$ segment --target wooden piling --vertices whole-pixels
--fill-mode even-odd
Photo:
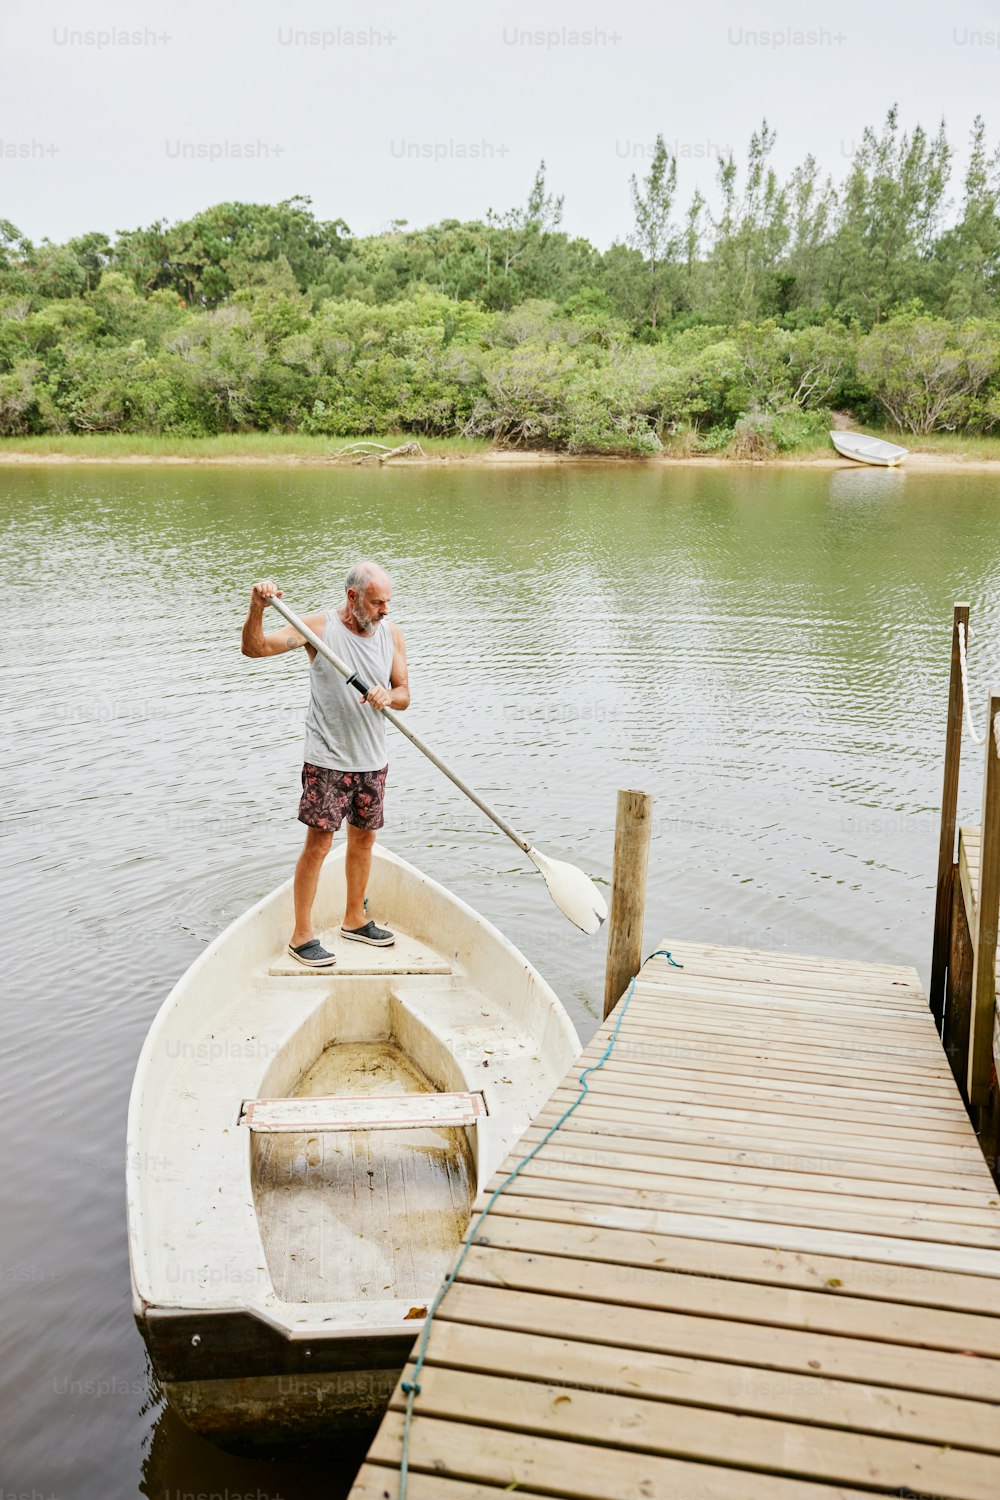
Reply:
[[[954,607],[941,817],[929,1002],[938,1032],[942,1031],[945,1000],[945,978],[948,961],[955,861],[955,844],[961,749],[963,702],[960,659],[959,626],[963,627],[968,642],[969,604],[956,603]]]
[[[1000,761],[994,724],[1000,709],[1000,696],[991,693],[987,718],[981,830],[980,870],[974,950],[967,1095],[970,1106],[974,1109],[987,1104],[991,1082],[993,1033],[996,1005],[996,964],[998,913],[1000,909]]]
[[[617,797],[612,893],[609,923],[603,1015],[608,1016],[641,966],[648,858],[652,821],[653,796],[642,791],[621,789]]]

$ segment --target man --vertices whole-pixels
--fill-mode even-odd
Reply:
[[[345,580],[346,601],[341,608],[304,616],[304,623],[371,687],[364,699],[290,624],[265,635],[262,618],[270,600],[283,594],[271,580],[255,583],[242,636],[242,654],[254,658],[274,656],[305,646],[310,660],[310,700],[307,716],[299,820],[307,825],[306,840],[294,874],[295,924],[287,952],[307,968],[330,968],[337,960],[317,939],[312,926],[312,910],[322,865],[343,818],[347,818],[346,904],[341,937],[378,946],[391,946],[395,934],[366,919],[364,901],[377,829],[383,826],[383,805],[387,763],[383,709],[404,710],[410,703],[404,635],[387,617],[393,584],[384,569],[368,559],[353,564]]]

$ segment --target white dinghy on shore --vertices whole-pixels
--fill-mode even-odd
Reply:
[[[370,1433],[380,1416],[469,1221],[473,1200],[570,1066],[580,1047],[573,1025],[555,994],[503,935],[444,888],[377,845],[368,890],[375,919],[397,932],[392,948],[371,948],[336,937],[344,899],[343,847],[326,861],[317,901],[318,934],[339,961],[333,969],[305,970],[285,952],[293,914],[289,881],[224,930],[184,974],[153,1021],[138,1063],[129,1109],[127,1197],[133,1304],[157,1376],[173,1408],[200,1433],[223,1443],[264,1447],[305,1438]]]
[[[837,452],[846,458],[871,465],[894,467],[909,453],[908,449],[865,434],[837,431],[830,431],[829,435]]]

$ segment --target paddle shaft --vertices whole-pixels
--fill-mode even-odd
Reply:
[[[423,754],[509,838],[525,853],[531,854],[531,846],[513,827],[437,756],[435,752],[413,731],[403,722],[393,709],[386,707],[381,710],[383,716]],[[365,698],[370,686],[359,679],[350,666],[337,656],[329,646],[307,626],[281,598],[273,596],[268,601],[342,676]]]

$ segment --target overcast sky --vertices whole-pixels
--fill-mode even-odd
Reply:
[[[883,7],[851,0],[834,7],[769,3],[640,4],[633,0],[543,0],[506,9],[453,3],[324,4],[301,0],[279,7],[253,0],[232,7],[178,0],[171,4],[42,3],[14,10],[7,0],[0,82],[0,213],[35,240],[179,219],[223,200],[273,201],[304,193],[322,218],[344,218],[355,234],[371,233],[398,217],[415,226],[524,203],[538,160],[546,159],[550,187],[565,195],[564,227],[604,247],[630,231],[629,175],[644,172],[658,130],[679,157],[679,194],[712,189],[716,156],[731,145],[742,156],[751,131],[765,114],[779,136],[775,163],[784,174],[809,151],[839,180],[865,124],[878,124],[895,101],[905,126],[935,127],[942,114],[961,157],[951,191],[958,195],[968,133],[977,111],[985,116],[992,142],[1000,136],[1000,7],[960,0],[946,7],[923,0]]]

